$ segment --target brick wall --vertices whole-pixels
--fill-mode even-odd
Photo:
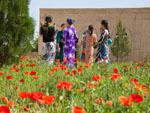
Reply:
[[[124,27],[125,27],[128,34],[132,50],[132,51],[128,57],[126,58],[129,60],[142,60],[146,58],[146,57],[150,57],[150,8],[137,8],[133,9],[40,9],[40,22],[44,23],[44,19],[46,15],[51,15],[53,18],[57,26],[59,26],[61,23],[66,22],[66,18],[71,17],[76,20],[75,24],[79,38],[81,38],[81,36],[83,32],[87,27],[89,24],[93,24],[94,25],[96,29],[95,33],[98,35],[99,35],[99,30],[100,22],[102,19],[106,19],[109,20],[110,25],[111,37],[114,38],[115,36],[116,30],[116,26],[120,19],[122,22]],[[42,52],[42,40],[43,39],[39,38],[39,54],[43,53]]]

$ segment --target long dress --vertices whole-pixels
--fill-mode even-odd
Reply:
[[[67,66],[68,64],[68,67],[73,68],[74,66],[75,60],[75,56],[76,46],[75,48],[77,40],[76,30],[74,26],[69,26],[65,28],[64,33],[63,39],[64,43],[64,62]]]
[[[98,45],[98,48],[96,56],[96,62],[98,62],[99,60],[100,63],[104,61],[104,62],[108,63],[109,57],[109,51],[108,42],[109,34],[108,30],[105,29],[101,34],[100,38],[98,42],[102,42]]]
[[[91,34],[93,35],[87,35],[86,39],[86,43],[85,54],[85,59],[86,63],[88,63],[91,67],[93,63],[94,51],[94,43],[98,42],[97,41],[97,35],[95,34]]]
[[[60,51],[59,53],[57,49],[56,55],[56,59],[60,59],[60,62],[63,62],[63,46],[64,48],[63,39],[63,31],[58,31],[56,38],[56,43],[59,45]]]

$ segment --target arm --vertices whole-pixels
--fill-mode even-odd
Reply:
[[[93,44],[95,45],[97,42],[97,35],[95,34],[93,38]]]

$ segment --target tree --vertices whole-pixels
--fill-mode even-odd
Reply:
[[[29,18],[29,10],[28,6],[29,4],[29,0],[1,0],[0,3],[0,64],[8,63],[12,63],[12,61],[18,61],[19,57],[20,56],[28,52],[32,49],[31,43],[29,43],[33,40],[34,28],[33,20],[30,16]]]
[[[111,48],[112,52],[112,53],[117,59],[117,61],[122,61],[124,57],[128,55],[130,52],[131,51],[129,43],[128,36],[126,32],[126,30],[123,26],[121,21],[120,20],[116,28],[117,29],[116,36],[114,40],[114,42]]]

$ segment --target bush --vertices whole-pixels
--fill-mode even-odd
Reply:
[[[113,54],[117,59],[117,61],[122,61],[124,57],[128,55],[130,52],[131,51],[128,39],[128,36],[124,27],[123,26],[121,21],[120,20],[117,26],[117,31],[116,36],[114,40],[114,42],[111,49]]]

